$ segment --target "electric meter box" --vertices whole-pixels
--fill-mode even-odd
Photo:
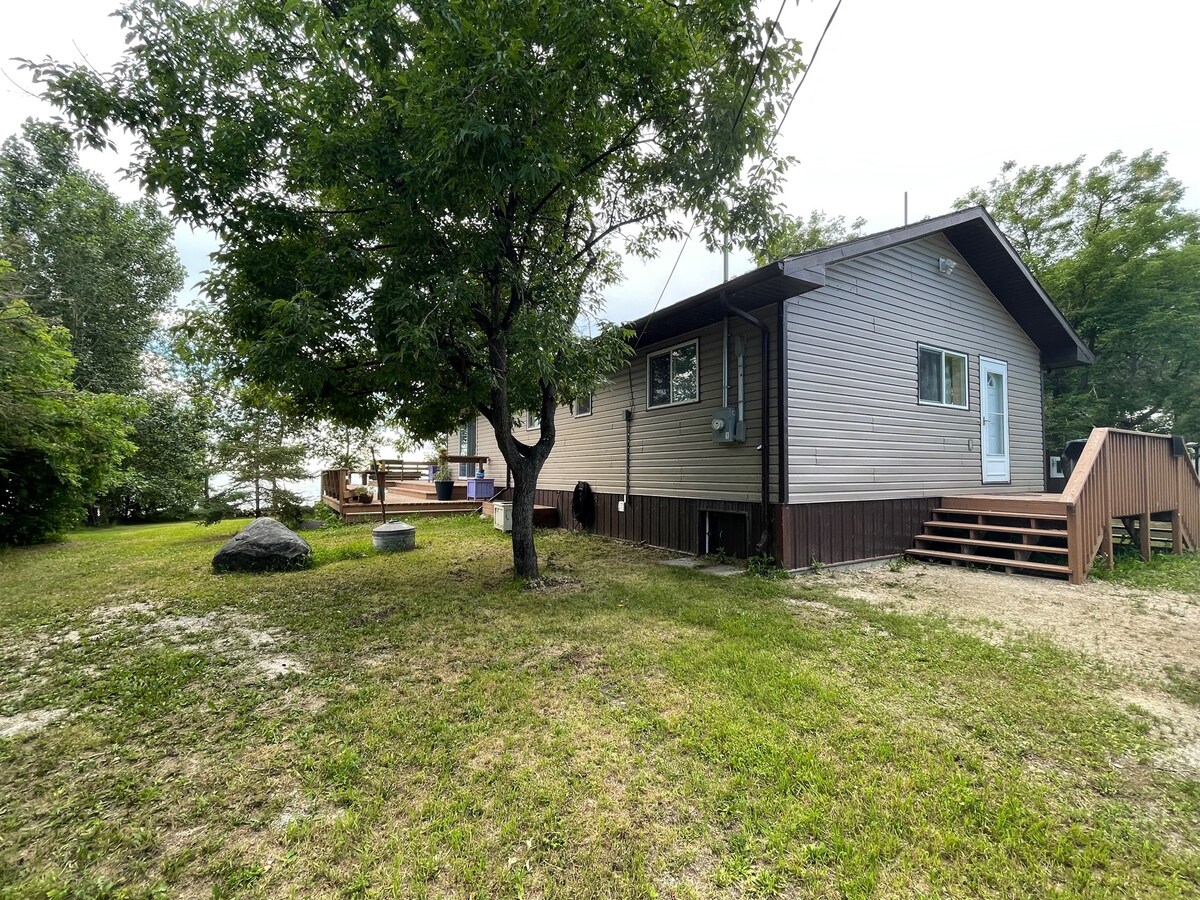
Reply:
[[[711,420],[712,438],[714,443],[732,443],[745,441],[745,423],[738,420],[736,408],[728,407],[718,409],[712,413]]]

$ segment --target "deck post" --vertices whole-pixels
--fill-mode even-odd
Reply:
[[[1140,554],[1143,560],[1149,561],[1152,555],[1151,538],[1152,538],[1151,523],[1151,516],[1149,512],[1145,512],[1138,516],[1139,522],[1138,528],[1139,548]]]
[[[1105,557],[1106,568],[1113,569],[1115,564],[1115,555],[1112,532],[1113,514],[1112,483],[1112,466],[1106,462],[1104,469],[1104,529],[1102,541],[1102,552]]]
[[[1175,554],[1183,554],[1183,537],[1180,510],[1177,508],[1171,511],[1172,551]]]
[[[386,499],[386,477],[384,468],[380,467],[376,469],[375,475],[381,511],[381,522],[387,524]]]
[[[1080,584],[1085,581],[1087,573],[1087,562],[1084,558],[1083,547],[1083,541],[1077,507],[1073,503],[1067,507],[1067,535],[1068,565],[1070,570],[1069,579],[1072,584]]]

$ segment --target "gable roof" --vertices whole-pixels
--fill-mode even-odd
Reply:
[[[1043,368],[1049,369],[1094,363],[1094,357],[989,215],[982,207],[973,207],[770,263],[632,322],[638,343],[654,343],[721,320],[726,314],[726,301],[748,310],[794,297],[824,286],[826,266],[942,233],[1039,349]]]

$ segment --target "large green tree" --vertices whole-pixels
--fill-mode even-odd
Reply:
[[[124,522],[152,520],[166,518],[182,519],[192,513],[204,498],[209,463],[207,430],[210,426],[210,418],[204,409],[192,404],[184,392],[170,388],[144,390],[138,396],[145,408],[134,422],[130,439],[137,449],[123,464],[119,475],[101,500],[102,511]]]
[[[1200,256],[1200,215],[1183,207],[1184,186],[1167,172],[1167,155],[1147,151],[1133,158],[1114,152],[1087,169],[1081,157],[1065,164],[1020,167],[1010,161],[987,187],[973,189],[958,205],[985,205],[1098,359],[1094,366],[1056,372],[1047,377],[1047,443],[1054,448],[1069,439],[1086,436],[1094,425],[1180,432],[1200,437]]]
[[[216,434],[215,457],[218,469],[230,475],[232,490],[245,495],[252,504],[253,514],[257,517],[267,512],[278,513],[286,508],[300,506],[303,499],[286,484],[308,477],[305,462],[309,447],[296,437],[302,429],[282,411],[274,398],[253,387],[244,386],[233,390],[229,403],[220,411]]]
[[[829,216],[822,210],[814,210],[807,217],[800,215],[780,214],[768,231],[764,243],[755,249],[755,261],[761,266],[780,259],[813,251],[863,236],[866,219],[859,217],[847,223],[845,216]]]
[[[363,422],[393,412],[415,437],[432,438],[478,412],[488,420],[514,479],[513,563],[519,576],[537,576],[531,513],[537,477],[555,442],[557,406],[595,387],[629,352],[625,332],[609,327],[589,341],[576,331],[581,316],[597,312],[601,290],[620,274],[611,241],[619,235],[627,252],[647,254],[694,220],[710,247],[726,236],[752,243],[766,230],[784,164],[772,151],[775,126],[800,63],[799,46],[759,13],[753,0],[412,0],[131,0],[119,13],[130,40],[124,58],[109,72],[49,62],[31,68],[74,127],[98,146],[114,124],[135,135],[133,170],[153,190],[168,193],[177,215],[217,231],[223,244],[208,286],[229,340],[236,375],[287,394],[307,415]],[[514,419],[525,408],[539,411],[541,432],[532,444],[513,432]]]
[[[142,385],[142,356],[164,313],[183,284],[183,271],[174,249],[172,226],[150,200],[122,203],[99,177],[81,167],[68,132],[57,125],[28,121],[19,135],[0,144],[0,239],[4,240],[6,254],[22,275],[25,299],[39,315],[59,321],[72,335],[71,349],[77,361],[73,376],[77,386],[84,390],[131,394]]]
[[[0,260],[0,545],[36,543],[54,538],[80,520],[86,505],[118,477],[120,462],[135,449],[127,438],[132,419],[142,411],[137,401],[114,395],[78,391],[70,379],[75,362],[69,350],[70,333],[40,316],[19,296],[20,290],[11,266]]]

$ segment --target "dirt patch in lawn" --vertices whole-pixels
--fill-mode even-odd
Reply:
[[[882,567],[817,576],[822,584],[833,587],[839,594],[900,612],[942,614],[999,643],[1016,633],[1045,636],[1061,646],[1091,654],[1116,667],[1161,682],[1174,667],[1192,668],[1196,662],[1195,636],[1200,633],[1200,595],[1145,590],[1095,581],[1078,586],[1048,579],[1006,575],[946,566],[909,565],[894,571]]]
[[[290,636],[279,628],[264,628],[257,618],[243,614],[217,611],[198,616],[178,615],[160,615],[155,617],[157,606],[141,603],[120,607],[110,607],[99,610],[92,616],[109,628],[130,619],[139,620],[141,634],[150,643],[161,642],[180,647],[210,649],[233,661],[240,669],[254,677],[273,679],[292,674],[305,674],[309,670],[303,661],[283,651]]]
[[[38,710],[20,713],[10,716],[0,716],[0,738],[10,738],[39,731],[52,722],[64,717],[68,714],[67,709],[54,709]]]
[[[1032,637],[1047,639],[1062,647],[1098,658],[1129,682],[1116,698],[1119,702],[1138,706],[1159,720],[1158,736],[1177,749],[1161,758],[1161,766],[1194,777],[1200,773],[1200,709],[1169,696],[1162,688],[1173,672],[1194,670],[1197,662],[1196,637],[1200,632],[1200,595],[1136,588],[1097,581],[1079,585],[1047,579],[1006,575],[956,567],[912,564],[896,569],[881,567],[801,577],[796,584],[817,584],[834,589],[838,594],[898,613],[943,615],[954,625],[1000,645],[1013,638]]]

